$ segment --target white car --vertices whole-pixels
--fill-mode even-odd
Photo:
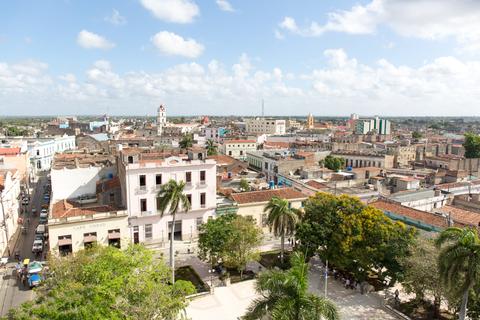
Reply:
[[[47,213],[47,209],[43,208],[42,207],[41,213]]]
[[[43,250],[43,241],[38,239],[39,240],[35,240],[32,247],[32,251],[33,253],[42,252]]]

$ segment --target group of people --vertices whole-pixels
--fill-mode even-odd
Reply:
[[[370,287],[370,285],[365,281],[362,282],[358,281],[353,277],[349,274],[346,274],[335,269],[333,269],[332,272],[333,275],[335,280],[340,280],[345,288],[347,289],[356,290],[363,294],[369,291],[368,287]]]

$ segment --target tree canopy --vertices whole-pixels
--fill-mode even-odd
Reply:
[[[151,252],[142,246],[133,245],[123,251],[113,247],[96,246],[90,249],[83,250],[66,257],[52,257],[50,261],[50,275],[37,292],[35,300],[25,303],[15,310],[10,310],[9,319],[72,319],[175,319],[185,309],[187,302],[185,296],[195,292],[195,288],[190,282],[177,281],[173,286],[170,281],[170,270],[163,261],[154,259]]]
[[[355,275],[357,279],[364,280],[372,269],[383,270],[381,277],[389,276],[395,280],[403,271],[398,259],[408,254],[408,249],[415,237],[416,231],[399,222],[394,222],[377,209],[365,205],[357,198],[345,195],[337,196],[325,193],[318,193],[306,200],[304,217],[298,226],[296,236],[300,241],[302,251],[310,255],[318,252],[323,259],[327,259],[334,265]]]
[[[463,144],[463,145],[465,149],[465,157],[468,158],[480,158],[480,136],[477,135],[473,133],[466,133],[465,136],[465,140]]]
[[[220,216],[215,219],[211,219],[206,223],[200,226],[198,246],[199,248],[199,257],[204,260],[209,260],[212,266],[213,265],[217,264],[219,259],[223,259],[228,248],[227,249],[228,240],[232,232],[232,221],[236,218],[236,214],[226,214]]]
[[[345,167],[345,161],[343,158],[339,157],[335,157],[331,155],[327,155],[323,161],[323,165],[327,168],[334,171],[337,171]]]

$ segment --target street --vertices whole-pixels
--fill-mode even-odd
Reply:
[[[24,226],[28,229],[26,234],[21,234],[21,225],[19,225],[17,232],[13,237],[16,241],[6,268],[0,270],[0,316],[5,316],[11,308],[15,308],[24,302],[33,299],[34,295],[34,291],[24,286],[16,280],[14,267],[16,262],[14,256],[14,252],[19,251],[21,260],[28,258],[32,261],[37,260],[43,261],[47,251],[44,247],[43,256],[36,256],[32,252],[32,247],[35,235],[35,230],[39,221],[39,216],[43,200],[43,188],[47,181],[47,177],[41,176],[35,186],[31,199],[25,214],[20,215],[24,220]],[[36,208],[37,214],[32,216],[32,208]]]

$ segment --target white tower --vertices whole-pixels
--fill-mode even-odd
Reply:
[[[163,129],[166,124],[166,108],[162,105],[161,104],[158,108],[157,113],[157,135],[160,136],[163,134]]]

